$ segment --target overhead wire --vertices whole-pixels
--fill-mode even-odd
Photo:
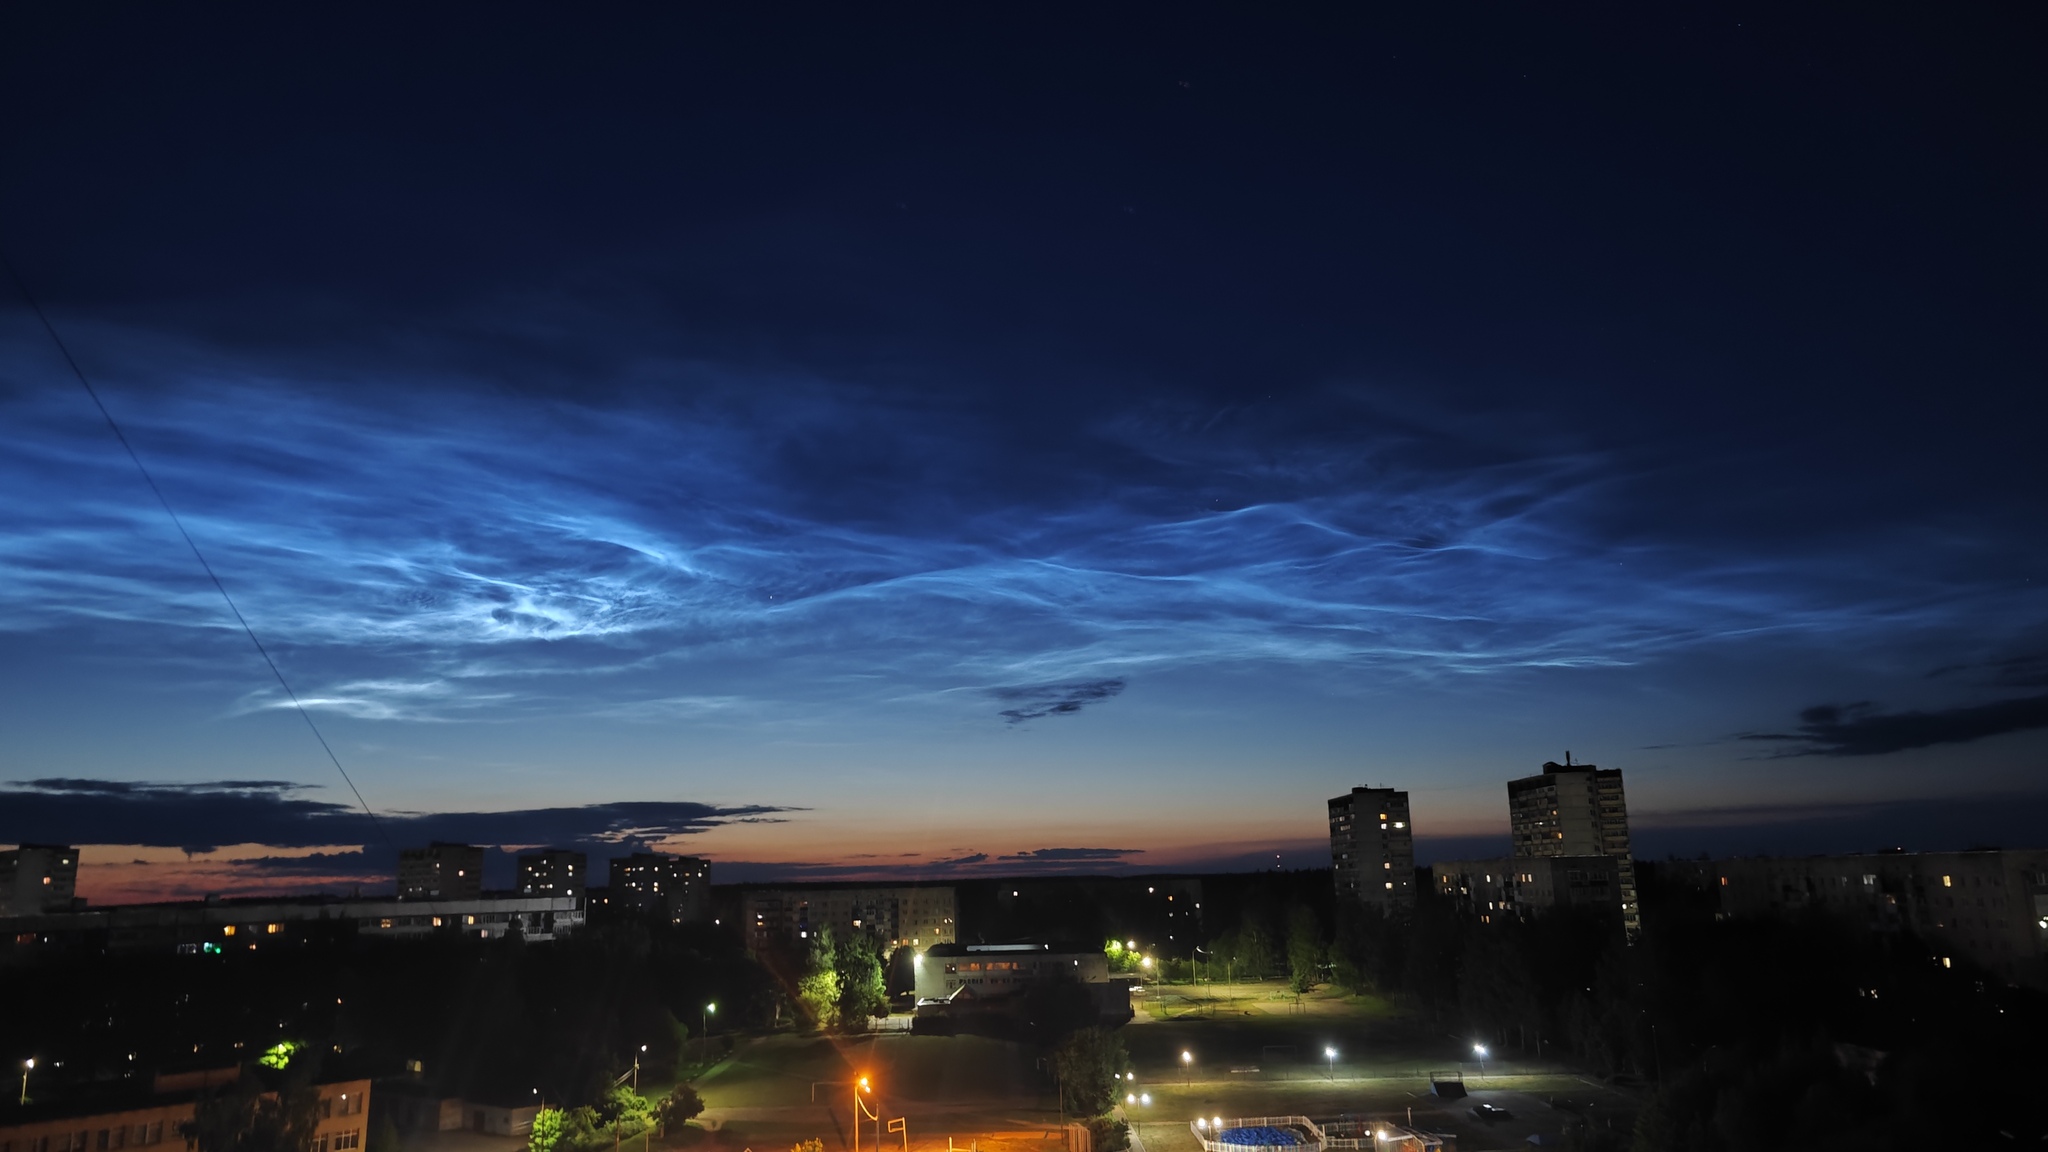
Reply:
[[[0,255],[0,263],[90,399],[239,625],[273,675],[374,828],[387,847],[395,847],[383,825],[331,747],[308,710],[233,599],[220,578],[120,426],[11,261]]]

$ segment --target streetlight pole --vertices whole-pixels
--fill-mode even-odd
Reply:
[[[869,1081],[865,1075],[856,1079],[853,1095],[853,1102],[855,1106],[850,1123],[852,1134],[853,1152],[859,1152],[858,1147],[859,1129],[863,1108],[862,1093],[869,1091]],[[879,1141],[876,1150],[879,1152]]]
[[[24,1060],[19,1102],[21,1106],[25,1106],[27,1101],[26,1088],[29,1073],[33,1068],[36,1062],[32,1057]]]
[[[640,1055],[645,1053],[647,1049],[647,1045],[643,1044],[635,1055],[632,1070],[633,1075],[632,1082],[633,1091],[637,1094],[637,1080],[640,1067]]]
[[[716,1002],[707,1002],[700,1014],[700,1034],[704,1043],[707,1060],[709,1055],[708,1040],[708,1016],[716,1012]]]
[[[1488,1048],[1483,1044],[1475,1043],[1473,1047],[1474,1054],[1478,1057],[1480,1066],[1480,1076],[1482,1080],[1485,1073],[1485,1061],[1488,1054]]]
[[[1191,1088],[1191,1067],[1192,1055],[1190,1051],[1184,1050],[1181,1055],[1182,1062],[1184,1067],[1184,1083]]]
[[[1326,1047],[1325,1054],[1329,1061],[1330,1075],[1330,1081],[1334,1084],[1334,1066],[1338,1055],[1337,1050],[1333,1047]]]

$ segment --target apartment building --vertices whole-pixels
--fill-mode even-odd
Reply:
[[[426,847],[401,849],[397,872],[397,898],[401,900],[462,900],[479,898],[483,889],[484,848],[478,846],[437,842]]]
[[[341,936],[407,938],[442,933],[493,939],[517,933],[529,941],[546,941],[580,928],[586,918],[581,897],[536,897],[501,895],[465,900],[348,899],[329,897],[192,901],[103,907],[66,913],[0,918],[0,958],[32,959],[81,951],[160,952],[215,954],[296,946],[309,940],[328,940]]]
[[[519,855],[516,865],[516,890],[524,896],[565,896],[582,897],[586,890],[588,861],[585,853],[567,850],[549,849],[544,851]]]
[[[1965,961],[2015,984],[2048,989],[2048,850],[1985,850],[1937,853],[1883,853],[1788,858],[1748,858],[1714,861],[1711,869],[1722,915],[1738,917],[1818,909],[1852,917],[1878,930],[1909,930],[1946,952],[1946,963]]]
[[[13,849],[0,852],[0,916],[28,915],[72,910],[75,899],[79,854],[75,847],[24,843]]]
[[[1620,769],[1602,770],[1592,765],[1574,765],[1568,752],[1565,765],[1546,761],[1540,774],[1508,782],[1512,857],[1521,860],[1544,858],[1606,856],[1617,861],[1616,895],[1625,928],[1632,939],[1641,927],[1622,773]]]
[[[779,945],[801,944],[823,929],[830,929],[838,939],[858,932],[887,947],[906,946],[921,948],[956,942],[956,892],[952,886],[919,884],[846,886],[824,884],[799,887],[753,888],[741,890],[739,901],[740,926],[748,945],[757,951]]]
[[[35,1103],[13,1109],[0,1124],[0,1152],[123,1152],[127,1149],[162,1149],[166,1152],[183,1152],[189,1145],[181,1129],[194,1119],[200,1090],[177,1088],[178,1077],[159,1078],[157,1090],[110,1108],[104,1101]],[[365,1144],[371,1081],[349,1080],[314,1085],[319,1097],[316,1114],[319,1119],[308,1152],[358,1152]],[[204,1080],[210,1085],[234,1081],[238,1069],[210,1070]]]
[[[613,858],[609,863],[609,886],[607,897],[611,909],[632,912],[656,912],[677,923],[710,921],[710,860],[653,852],[636,852],[631,855]]]
[[[1338,899],[1361,902],[1391,914],[1411,911],[1414,905],[1414,852],[1408,793],[1397,789],[1354,787],[1349,793],[1327,801],[1333,877]]]
[[[1445,862],[1431,865],[1433,885],[1437,895],[1484,923],[1535,918],[1561,908],[1618,908],[1620,904],[1620,861],[1605,855],[1507,858]]]

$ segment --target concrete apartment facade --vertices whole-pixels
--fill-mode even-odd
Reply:
[[[573,897],[491,896],[468,900],[424,900],[309,898],[290,900],[237,900],[114,906],[67,913],[0,918],[0,946],[16,954],[38,950],[103,947],[111,951],[213,953],[293,946],[307,939],[344,933],[373,938],[408,938],[444,933],[496,938],[517,932],[529,941],[546,941],[581,928],[586,916],[582,899]]]
[[[1714,861],[1711,868],[1722,916],[1780,915],[1813,908],[1848,916],[1879,930],[1909,930],[1945,952],[1948,964],[1965,961],[2015,984],[2048,989],[2048,850],[1984,850],[1940,853],[1887,853],[1789,858],[1745,858]]]
[[[1512,857],[1518,860],[1559,857],[1606,856],[1617,861],[1617,901],[1625,928],[1632,939],[1641,929],[1622,771],[1572,764],[1567,753],[1567,764],[1545,763],[1540,774],[1508,782]]]
[[[1621,862],[1607,855],[1507,858],[1444,862],[1432,865],[1433,886],[1438,895],[1484,923],[1533,918],[1559,908],[1617,908],[1621,902]]]
[[[75,847],[24,843],[13,849],[0,852],[0,917],[70,911],[75,900],[79,855]]]
[[[1408,793],[1397,789],[1354,787],[1349,793],[1327,801],[1333,877],[1339,901],[1357,901],[1390,914],[1406,914],[1415,903],[1413,835]]]
[[[0,1152],[111,1152],[162,1147],[181,1152],[189,1146],[180,1128],[194,1120],[198,1090],[165,1090],[118,1108],[73,1109],[59,1102],[17,1110],[0,1128]],[[357,1152],[364,1147],[371,1085],[367,1079],[316,1084],[319,1095],[318,1122],[309,1152]],[[235,1080],[226,1068],[208,1080],[210,1084]]]
[[[400,850],[397,874],[397,897],[401,900],[462,900],[480,898],[483,888],[484,848],[477,846],[437,842],[423,848],[409,848]]]
[[[541,852],[522,854],[516,860],[516,890],[522,896],[564,896],[583,897],[586,891],[588,860],[585,853],[567,850],[550,849]]]
[[[638,852],[609,861],[609,887],[606,898],[612,910],[661,913],[674,923],[710,921],[711,862],[707,859],[652,852]]]
[[[802,945],[822,929],[830,929],[838,939],[861,933],[888,947],[905,946],[920,948],[956,942],[957,896],[952,886],[906,884],[871,886],[816,886],[745,889],[739,896],[740,927],[750,948],[759,951],[778,946]]]

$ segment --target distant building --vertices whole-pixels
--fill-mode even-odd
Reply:
[[[638,852],[609,861],[609,902],[614,910],[656,912],[676,923],[709,921],[710,917],[710,860],[651,852]]]
[[[1111,981],[1105,954],[1098,949],[1069,951],[1038,943],[1009,944],[938,944],[919,952],[915,964],[915,989],[919,1016],[952,1014],[964,1009],[983,1010],[1018,1000],[1033,985],[1061,981],[1077,982],[1093,994],[1104,1019],[1130,1020],[1130,983],[1123,979]]]
[[[1778,859],[1750,858],[1715,861],[1712,868],[1722,916],[1739,917],[1822,910],[1852,918],[1878,930],[1909,930],[1952,955],[1946,962],[1966,961],[2013,983],[2048,989],[2048,850],[1986,850],[1942,853],[1887,853]]]
[[[74,905],[79,854],[73,846],[25,844],[0,853],[0,916],[23,915],[69,911]]]
[[[523,854],[517,858],[517,892],[530,896],[549,896],[564,895],[582,897],[586,891],[588,861],[585,853],[566,850],[551,849],[536,853]]]
[[[1413,840],[1408,793],[1392,788],[1356,788],[1327,802],[1333,876],[1338,900],[1355,900],[1389,913],[1412,911],[1415,901]]]
[[[401,900],[457,900],[478,898],[482,892],[484,849],[477,846],[436,842],[427,847],[400,850],[397,877],[397,897]]]
[[[953,886],[904,884],[848,886],[825,885],[743,889],[739,901],[740,928],[750,948],[759,951],[777,945],[801,944],[828,928],[840,939],[860,933],[887,947],[925,947],[956,942],[957,903]]]
[[[1504,858],[1436,863],[1431,870],[1436,895],[1483,922],[1492,923],[1510,919],[1531,919],[1560,908],[1604,908],[1620,910],[1620,861],[1606,855]]]
[[[529,941],[546,941],[581,928],[586,916],[581,898],[500,895],[461,900],[344,899],[332,897],[214,900],[100,907],[81,911],[0,918],[0,957],[33,961],[40,955],[55,957],[81,951],[216,953],[296,946],[308,940],[337,937],[404,938],[444,934],[493,939],[517,933]]]
[[[0,1150],[7,1152],[112,1152],[133,1148],[161,1148],[165,1152],[183,1152],[189,1145],[181,1127],[193,1121],[201,1088],[159,1091],[113,1102],[98,1098],[74,1104],[60,1100],[14,1108],[0,1122]],[[317,1084],[317,1122],[307,1152],[356,1152],[366,1146],[370,1080],[352,1080]],[[209,1084],[233,1081],[233,1070],[223,1069],[207,1077]]]
[[[1517,859],[1606,856],[1618,861],[1617,901],[1625,929],[1632,938],[1641,928],[1622,774],[1621,770],[1601,770],[1591,765],[1572,765],[1568,752],[1566,765],[1545,762],[1542,774],[1511,781],[1508,786],[1513,857]]]

